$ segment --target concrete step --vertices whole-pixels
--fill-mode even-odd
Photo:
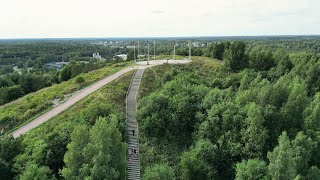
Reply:
[[[128,167],[127,165],[128,178],[126,179],[133,180],[140,180],[140,165],[139,158],[138,129],[138,125],[137,120],[135,117],[136,110],[137,106],[136,98],[144,71],[144,69],[138,69],[135,73],[131,83],[127,97],[127,120],[126,120],[128,139],[128,155],[127,153]],[[130,152],[132,148],[136,148],[136,155],[130,155],[129,151]],[[135,130],[135,136],[132,136],[132,130]]]

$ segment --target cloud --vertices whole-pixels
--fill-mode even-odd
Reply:
[[[281,11],[274,13],[274,16],[293,16],[304,15],[305,13],[305,11],[301,10],[299,11]]]
[[[129,0],[116,1],[96,0],[57,0],[53,1],[33,0],[1,0],[0,13],[0,38],[39,37],[40,35],[44,37],[95,37],[162,36],[179,36],[183,35],[190,36],[219,35],[250,35],[291,34],[319,34],[320,30],[320,15],[319,10],[320,4],[320,0],[271,0],[267,1],[247,0],[140,0],[133,1]]]
[[[154,10],[153,9],[152,14],[165,14],[165,11],[163,10]]]

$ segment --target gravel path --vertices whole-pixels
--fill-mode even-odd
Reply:
[[[41,115],[32,121],[11,133],[12,134],[14,138],[16,138],[26,133],[32,129],[38,126],[52,118],[67,109],[74,104],[102,87],[116,79],[122,75],[132,70],[137,69],[144,69],[153,66],[157,65],[164,64],[168,61],[166,60],[158,60],[154,61],[150,61],[150,65],[146,65],[147,63],[146,61],[138,62],[136,66],[134,66],[128,67],[117,72],[81,90],[74,95],[72,96],[66,101],[56,106],[47,112]],[[189,60],[169,60],[170,65],[171,64],[176,64],[187,63],[191,61]]]

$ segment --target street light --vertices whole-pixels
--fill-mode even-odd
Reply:
[[[173,60],[175,60],[175,51],[176,41],[174,41],[174,49]]]
[[[154,41],[154,61],[155,59],[155,49],[156,43],[154,39]]]
[[[191,60],[191,41],[189,41],[189,60]]]
[[[150,57],[149,46],[149,42],[147,42],[148,52],[148,58],[147,65],[149,65]]]

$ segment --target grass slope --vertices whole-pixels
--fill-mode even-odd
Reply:
[[[22,125],[23,124],[32,120],[39,115],[43,113],[52,108],[53,104],[53,100],[57,99],[64,100],[73,93],[79,90],[80,86],[75,80],[76,76],[75,78],[69,80],[38,91],[27,95],[17,100],[2,106],[0,106],[0,132],[3,128],[5,133]],[[118,63],[87,73],[79,75],[83,77],[85,81],[81,88],[85,87],[101,79],[106,76],[114,73],[130,65],[130,63]]]
[[[23,153],[17,156],[15,166],[18,172],[22,172],[28,162],[35,162],[36,164],[49,166],[49,167],[57,176],[63,165],[63,158],[66,148],[67,143],[70,142],[70,134],[77,125],[85,124],[91,127],[95,122],[98,117],[109,117],[112,115],[116,115],[120,119],[119,128],[121,130],[123,141],[125,141],[125,103],[126,93],[134,71],[130,71],[124,75],[78,102],[67,110],[58,115],[49,121],[48,121],[19,138],[23,138],[23,146],[25,147]]]

